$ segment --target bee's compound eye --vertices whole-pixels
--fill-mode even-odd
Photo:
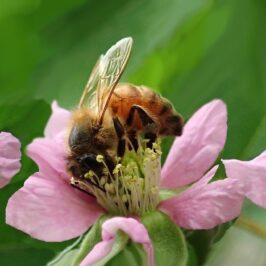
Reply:
[[[74,126],[71,131],[69,136],[68,143],[71,148],[73,148],[77,146],[81,145],[85,143],[89,143],[90,134],[89,130],[87,130],[80,126]]]
[[[83,168],[87,170],[93,170],[98,167],[99,167],[100,163],[96,161],[96,155],[94,154],[85,154],[81,156],[78,160],[80,164],[82,167]]]

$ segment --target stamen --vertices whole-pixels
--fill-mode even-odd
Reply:
[[[111,173],[102,155],[97,155],[96,161],[103,164],[103,174],[100,178],[91,170],[84,175],[84,179],[80,180],[72,179],[71,183],[76,184],[78,181],[78,187],[95,196],[99,204],[111,213],[123,215],[140,215],[144,213],[155,209],[159,202],[159,192],[160,162],[161,152],[159,139],[156,143],[153,143],[152,149],[146,147],[147,141],[142,139],[138,138],[139,146],[138,151],[130,150],[126,150],[125,154],[123,158],[115,158],[116,162],[115,168]]]
[[[104,161],[104,157],[101,155],[97,155],[96,160],[96,161],[100,163]]]

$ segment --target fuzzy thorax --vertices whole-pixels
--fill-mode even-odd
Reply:
[[[160,143],[158,141],[153,144],[153,149],[147,148],[146,147],[145,143],[139,147],[138,152],[130,151],[126,151],[124,158],[116,158],[116,165],[111,174],[104,160],[103,156],[99,155],[97,157],[98,162],[102,163],[104,168],[103,176],[97,176],[92,170],[86,173],[83,180],[72,178],[71,183],[83,190],[96,197],[98,203],[111,214],[126,215],[140,215],[146,212],[154,210],[159,202],[159,183],[161,167],[160,161],[161,155]]]

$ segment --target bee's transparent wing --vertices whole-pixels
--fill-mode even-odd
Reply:
[[[79,104],[79,108],[84,107],[88,107],[93,109],[97,109],[98,108],[97,99],[96,92],[97,94],[97,83],[99,79],[99,73],[98,68],[99,62],[101,57],[100,57],[97,62],[92,71],[88,81],[86,85],[80,100]]]
[[[95,110],[99,115],[99,123],[101,123],[106,109],[114,89],[122,74],[129,58],[132,46],[132,37],[122,39],[114,45],[107,51],[105,55],[101,55],[93,70],[91,74],[80,101],[79,107],[88,107]]]

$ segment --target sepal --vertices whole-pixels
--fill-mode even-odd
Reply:
[[[142,217],[142,221],[147,229],[153,245],[155,257],[155,266],[162,266],[166,265],[171,266],[185,266],[188,258],[188,254],[186,242],[183,233],[179,227],[174,223],[172,221],[167,215],[163,213],[158,211],[154,211],[147,214]]]

